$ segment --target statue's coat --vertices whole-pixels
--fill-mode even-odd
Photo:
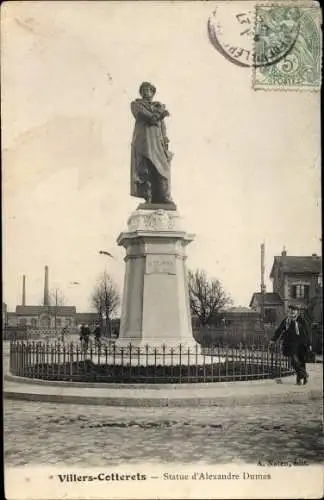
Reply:
[[[168,140],[166,136],[165,125],[163,119],[161,119],[162,113],[155,107],[155,103],[150,103],[142,99],[137,99],[131,103],[131,110],[136,120],[134,130],[132,141],[131,162],[131,195],[137,197],[142,197],[140,190],[140,183],[143,178],[147,158],[154,166],[159,175],[165,179],[170,183],[170,163],[168,153]]]

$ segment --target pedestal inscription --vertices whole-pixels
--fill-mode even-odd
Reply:
[[[146,274],[165,274],[176,275],[176,263],[175,259],[176,259],[174,255],[164,256],[166,255],[152,255],[148,254],[146,258],[146,271],[145,269]]]

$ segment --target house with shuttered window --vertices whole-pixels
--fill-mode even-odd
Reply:
[[[287,252],[284,248],[280,256],[275,256],[270,274],[273,291],[264,293],[263,298],[261,293],[254,293],[249,306],[256,311],[261,312],[261,304],[263,299],[264,303],[265,323],[270,323],[275,324],[287,314],[288,306],[293,303],[302,310],[307,308],[313,299],[320,295],[322,287],[322,258],[316,254],[309,256],[287,256]]]
[[[283,301],[284,313],[287,313],[288,305],[293,304],[303,309],[307,307],[311,299],[317,295],[322,286],[322,258],[316,254],[309,256],[291,256],[287,255],[287,251],[283,250],[280,256],[275,256],[270,275],[273,283],[273,292],[278,294]]]

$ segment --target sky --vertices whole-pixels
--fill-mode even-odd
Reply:
[[[67,305],[75,305],[80,312],[90,310],[90,296],[99,274],[106,269],[122,291],[124,270],[124,249],[115,243],[119,233],[126,230],[128,218],[142,200],[129,196],[130,146],[134,123],[129,103],[138,96],[138,87],[143,80],[151,81],[157,88],[156,99],[166,104],[171,116],[166,120],[171,149],[174,154],[172,165],[172,194],[183,220],[183,228],[196,238],[187,248],[187,267],[204,269],[210,277],[218,277],[236,305],[248,306],[253,293],[260,289],[260,243],[265,242],[267,291],[273,290],[269,278],[274,255],[280,255],[284,244],[289,255],[309,255],[321,252],[320,161],[320,98],[317,92],[257,91],[252,88],[252,69],[237,66],[222,56],[208,40],[207,23],[216,3],[208,2],[40,2],[6,2],[2,7],[1,25],[2,111],[3,289],[3,298],[11,312],[21,301],[22,275],[26,275],[27,305],[40,304],[43,296],[44,266],[49,265],[50,287],[63,290]],[[113,253],[114,259],[98,254],[99,249]]]

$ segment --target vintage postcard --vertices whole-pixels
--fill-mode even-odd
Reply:
[[[1,9],[3,256],[2,350],[3,354],[5,491],[7,500],[102,499],[225,499],[322,498],[324,479],[322,386],[323,362],[320,106],[322,58],[322,13],[316,1],[151,1],[6,1]]]

